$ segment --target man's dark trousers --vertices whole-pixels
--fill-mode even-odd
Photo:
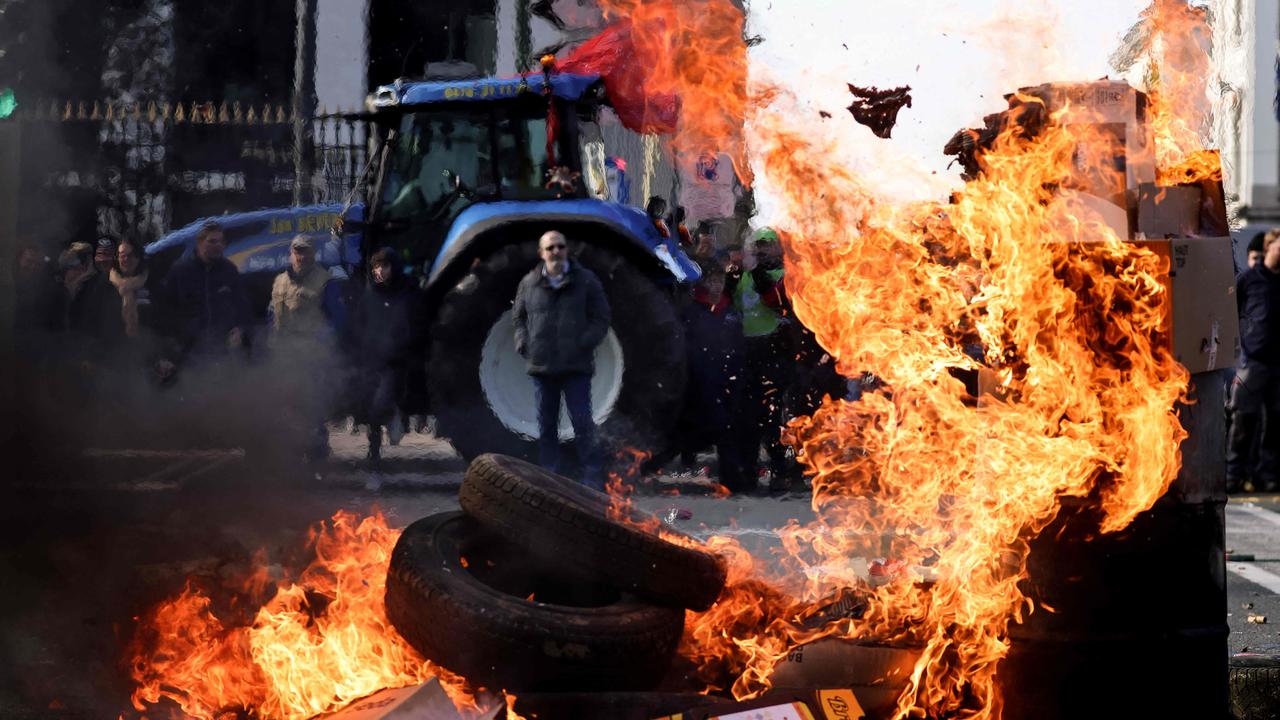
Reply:
[[[542,374],[531,376],[535,384],[539,433],[538,448],[540,465],[554,472],[563,474],[559,445],[559,425],[560,399],[563,394],[574,433],[574,445],[582,466],[582,479],[584,484],[599,489],[603,489],[603,480],[594,442],[595,426],[591,410],[590,395],[591,375],[582,373],[548,375]]]
[[[1276,489],[1280,476],[1280,393],[1280,367],[1245,358],[1240,362],[1231,386],[1230,405],[1232,420],[1227,450],[1227,475],[1229,487],[1235,491],[1244,480],[1251,478],[1259,489],[1270,490]],[[1266,426],[1260,438],[1260,446],[1256,454],[1257,466],[1251,468],[1251,442],[1257,435],[1256,429],[1266,409]]]

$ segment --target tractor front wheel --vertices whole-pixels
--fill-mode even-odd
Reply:
[[[539,263],[535,246],[527,243],[503,247],[481,260],[444,295],[434,321],[427,374],[432,405],[439,429],[468,460],[488,451],[533,458],[538,431],[533,382],[515,348],[511,309],[519,280]],[[591,386],[592,412],[598,428],[597,442],[603,457],[632,460],[664,451],[681,406],[686,376],[686,359],[683,328],[669,295],[632,262],[610,249],[584,244],[572,259],[598,275],[611,306],[613,323],[604,341],[595,349],[595,370]],[[574,433],[563,406],[558,431],[562,443],[571,441]]]

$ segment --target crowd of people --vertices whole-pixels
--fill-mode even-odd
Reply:
[[[289,241],[289,266],[274,278],[266,308],[253,308],[247,280],[227,257],[225,229],[213,220],[199,228],[192,251],[162,273],[154,271],[139,244],[102,237],[96,245],[74,242],[51,262],[37,245],[22,247],[17,257],[15,333],[32,378],[57,374],[54,407],[112,390],[162,392],[174,385],[183,399],[205,386],[208,406],[218,405],[233,422],[256,411],[228,410],[232,387],[245,387],[246,368],[255,368],[277,400],[267,414],[289,413],[274,426],[273,445],[279,451],[282,425],[293,428],[293,456],[320,461],[329,455],[328,421],[345,416],[368,429],[368,464],[378,465],[384,442],[398,443],[412,416],[426,414],[424,314],[418,284],[403,276],[397,253],[387,247],[370,255],[364,288],[352,297],[354,283],[334,283],[331,272],[317,264],[314,240],[302,234]],[[703,271],[700,280],[684,291],[679,308],[686,327],[689,375],[686,411],[673,422],[682,464],[691,471],[701,450],[715,448],[719,481],[733,492],[754,491],[764,477],[771,491],[786,491],[801,479],[800,467],[780,436],[788,419],[811,412],[824,394],[845,395],[848,386],[791,311],[785,289],[782,245],[778,233],[764,228],[748,244],[717,245],[714,226],[703,223],[691,234],[678,212],[658,228],[674,234]],[[540,422],[539,461],[553,470],[561,467],[556,426],[562,396],[572,420],[585,482],[601,488],[603,458],[595,457],[589,393],[593,349],[609,329],[609,306],[597,277],[570,259],[565,236],[553,230],[539,239],[540,266],[531,269],[515,299],[516,343],[533,377]]]
[[[216,222],[206,223],[198,232],[193,252],[161,274],[152,270],[142,247],[130,241],[73,242],[50,263],[38,245],[21,246],[15,260],[15,335],[27,388],[42,388],[53,396],[50,405],[74,423],[71,410],[89,398],[173,385],[182,375],[213,386],[214,402],[224,402],[219,380],[251,363],[268,370],[270,384],[287,398],[299,454],[314,461],[328,457],[328,420],[346,415],[367,429],[369,464],[379,464],[383,442],[398,443],[413,416],[427,413],[422,296],[417,284],[402,276],[398,254],[386,247],[369,257],[368,280],[357,297],[347,295],[353,284],[331,282],[331,272],[317,265],[315,241],[302,234],[290,240],[289,265],[272,283],[263,337],[244,278],[225,255],[226,234]],[[690,233],[680,212],[664,218],[665,207],[651,208],[660,230],[675,235],[703,272],[679,303],[686,332],[689,375],[686,407],[673,433],[684,470],[693,471],[700,451],[715,448],[718,480],[732,492],[752,492],[765,477],[770,491],[785,492],[801,481],[802,471],[782,437],[788,420],[811,413],[825,395],[856,397],[858,386],[837,375],[832,362],[792,312],[787,297],[781,237],[768,227],[755,232],[748,245],[717,243],[713,226],[703,223]],[[525,356],[535,386],[540,428],[539,461],[548,468],[560,468],[557,422],[562,395],[572,421],[585,481],[599,488],[603,459],[595,456],[589,397],[592,351],[609,327],[609,308],[598,279],[570,260],[564,235],[549,231],[539,241],[540,264],[524,279],[515,302],[518,350]],[[1229,491],[1280,491],[1280,298],[1280,229],[1252,238],[1246,267],[1236,280],[1242,350],[1228,393],[1227,475]],[[577,327],[564,344],[541,328]],[[545,319],[558,298],[563,298],[555,323]]]
[[[689,402],[677,436],[685,466],[692,466],[701,447],[715,446],[721,483],[734,492],[754,491],[764,476],[770,492],[785,492],[799,486],[803,476],[792,449],[783,442],[783,431],[789,419],[812,413],[825,395],[843,397],[857,389],[836,373],[833,360],[821,350],[812,334],[794,316],[787,298],[782,240],[776,231],[764,227],[753,234],[748,248],[733,242],[717,248],[714,225],[701,224],[693,234],[684,229],[677,211],[680,238],[703,273],[682,307],[689,352]]]
[[[347,414],[368,428],[370,464],[378,463],[384,434],[397,442],[411,413],[425,413],[424,338],[416,318],[421,300],[416,284],[400,278],[395,252],[384,248],[370,258],[370,280],[359,297],[347,297],[351,284],[334,282],[330,272],[317,264],[314,239],[300,234],[289,242],[289,266],[274,279],[267,307],[254,309],[246,280],[226,256],[226,234],[219,224],[211,221],[199,228],[193,250],[162,274],[152,271],[141,245],[102,237],[96,245],[74,242],[50,262],[36,244],[21,247],[15,265],[16,300],[14,330],[33,404],[71,409],[92,399],[107,406],[120,394],[137,394],[182,383],[181,399],[203,395],[208,404],[234,404],[229,376],[259,373],[270,385],[239,393],[272,397],[271,410],[292,415],[296,449],[305,459],[322,460],[329,453],[327,420]],[[295,441],[278,423],[272,440]],[[265,330],[254,332],[265,310]]]

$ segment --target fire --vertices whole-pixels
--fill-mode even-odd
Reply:
[[[899,708],[904,717],[913,707],[943,714],[967,710],[975,717],[999,717],[995,666],[1008,650],[1007,625],[1032,609],[1017,584],[1025,577],[1026,541],[1054,518],[1062,496],[1094,497],[1106,511],[1103,531],[1119,530],[1164,493],[1176,474],[1181,429],[1173,412],[1188,377],[1158,342],[1165,302],[1160,261],[1096,224],[1062,222],[1049,189],[1064,184],[1071,172],[1076,135],[1051,128],[1030,142],[1009,131],[984,158],[988,173],[967,185],[951,205],[923,205],[887,219],[854,180],[826,166],[803,138],[777,126],[762,146],[771,178],[800,200],[816,178],[846,202],[794,217],[796,236],[787,255],[797,313],[849,373],[871,371],[885,387],[856,403],[832,402],[796,425],[802,457],[812,470],[821,530],[858,529],[861,534],[817,551],[820,558],[884,555],[911,565],[933,564],[939,579],[928,591],[904,579],[873,590],[866,617],[852,635],[924,644],[924,653]],[[974,398],[957,374],[996,371],[1003,398]]]
[[[215,595],[189,584],[178,596],[157,606],[140,624],[131,661],[132,677],[137,686],[131,701],[139,712],[166,699],[175,703],[189,717],[213,719],[240,708],[263,718],[302,719],[338,708],[382,688],[400,687],[437,677],[460,708],[475,704],[461,679],[425,661],[390,627],[382,607],[387,564],[399,532],[388,527],[381,513],[363,519],[342,510],[310,531],[309,544],[316,557],[293,581],[271,585],[263,570],[266,559],[258,558],[259,572],[233,589],[232,608],[258,608],[251,617],[236,618],[215,604]]]
[[[1207,95],[1212,68],[1209,52],[1211,37],[1206,8],[1191,6],[1183,0],[1156,0],[1141,14],[1147,37],[1141,51],[1147,60],[1144,80],[1151,99],[1151,124],[1155,137],[1157,162],[1162,171],[1160,177],[1161,184],[1194,182],[1203,178],[1221,179],[1221,169],[1216,157],[1202,149],[1209,130],[1211,118],[1205,110],[1208,105]]]
[[[783,198],[788,290],[798,316],[849,377],[872,373],[882,384],[857,402],[831,401],[790,428],[812,477],[817,522],[783,531],[785,575],[765,584],[749,558],[739,558],[719,605],[690,619],[683,651],[709,676],[726,669],[738,698],[765,690],[769,671],[795,644],[828,635],[912,644],[923,652],[899,705],[898,716],[998,718],[1002,707],[995,667],[1009,650],[1008,627],[1036,609],[1018,585],[1026,576],[1028,542],[1057,515],[1062,498],[1086,498],[1102,509],[1101,532],[1119,531],[1166,492],[1178,471],[1183,431],[1174,413],[1189,377],[1166,349],[1161,333],[1167,309],[1163,262],[1093,217],[1074,214],[1057,189],[1078,186],[1081,169],[1102,168],[1115,143],[1086,124],[1046,123],[1034,132],[1012,122],[979,157],[982,172],[947,201],[891,206],[836,156],[821,132],[805,132],[801,111],[780,99],[745,109],[753,156]],[[1150,11],[1161,98],[1149,111],[1157,139],[1156,168],[1187,177],[1187,161],[1203,157],[1197,115],[1205,104],[1186,83],[1202,65],[1193,36],[1175,38],[1183,21],[1204,19],[1181,2],[1159,0]],[[848,586],[867,597],[863,616],[807,629],[800,620],[806,607]],[[893,574],[879,587],[868,582],[852,558],[885,558],[893,568],[929,567],[932,583],[917,582],[914,569]],[[703,55],[708,75],[737,71],[732,52],[726,62]],[[655,41],[685,52],[682,35],[668,31]]]
[[[505,716],[506,720],[527,720],[526,718],[515,711],[515,705],[517,700],[517,696],[508,692],[505,696],[505,701],[506,711]]]
[[[631,496],[634,491],[634,481],[641,475],[642,467],[649,457],[649,453],[632,448],[622,448],[618,452],[605,484],[605,491],[609,498],[606,516],[612,521],[632,525],[649,532],[657,532],[660,523],[657,518],[647,517],[636,512]]]

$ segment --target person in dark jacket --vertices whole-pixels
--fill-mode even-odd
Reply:
[[[1267,234],[1262,261],[1239,276],[1235,285],[1240,319],[1241,354],[1231,388],[1229,403],[1232,419],[1227,452],[1227,482],[1229,491],[1237,491],[1251,484],[1256,490],[1269,491],[1280,489],[1280,423],[1269,422],[1262,435],[1256,465],[1250,462],[1250,441],[1264,413],[1270,418],[1280,418],[1280,237]]]
[[[745,348],[741,316],[733,306],[732,288],[727,287],[725,269],[709,264],[693,289],[691,300],[681,309],[688,339],[690,405],[686,436],[681,440],[687,448],[699,449],[709,442],[715,445],[718,458],[720,481],[729,490],[737,492],[751,489],[755,479],[754,474],[746,481],[742,445],[737,436],[742,432],[739,420],[746,381]]]
[[[109,269],[115,262],[115,243],[104,237],[90,255],[87,243],[76,243],[63,255],[65,298],[65,323],[68,358],[89,367],[98,365],[118,348],[124,337],[125,332],[119,296],[109,282],[108,273],[99,269],[105,265]]]
[[[590,386],[596,346],[606,337],[610,324],[610,307],[599,279],[589,269],[569,260],[565,235],[550,230],[539,239],[539,256],[543,261],[520,281],[513,307],[516,349],[526,360],[528,372],[534,380],[539,430],[539,464],[555,472],[560,472],[558,420],[562,393],[573,425],[575,448],[582,465],[584,484],[601,489],[600,462],[594,444],[595,427],[591,409]]]
[[[370,257],[370,280],[347,323],[347,342],[357,375],[356,420],[367,425],[368,448],[367,461],[375,468],[380,461],[382,429],[386,425],[390,437],[396,441],[402,428],[398,410],[404,401],[413,364],[421,360],[422,335],[419,322],[415,322],[420,306],[420,296],[415,286],[401,275],[398,269],[399,259],[391,248],[381,248]]]
[[[251,317],[247,293],[236,266],[224,257],[226,243],[223,229],[217,222],[209,221],[198,230],[194,254],[175,263],[166,277],[163,289],[165,311],[168,317],[168,334],[179,357],[209,359],[226,357],[231,351],[248,348]]]
[[[1262,434],[1269,421],[1265,409],[1257,418],[1250,430],[1247,446],[1237,448],[1237,453],[1243,458],[1242,467],[1257,467],[1259,448]],[[1253,235],[1247,246],[1245,272],[1261,263],[1267,237],[1280,235],[1280,230],[1273,229],[1265,232],[1258,232]],[[1225,408],[1226,424],[1226,435],[1230,439],[1234,420],[1231,405],[1230,382],[1227,387]],[[1246,489],[1253,490],[1252,481],[1247,479],[1239,483],[1240,487],[1235,489]],[[1230,380],[1234,383],[1234,372]],[[1237,275],[1237,280],[1244,271]]]

